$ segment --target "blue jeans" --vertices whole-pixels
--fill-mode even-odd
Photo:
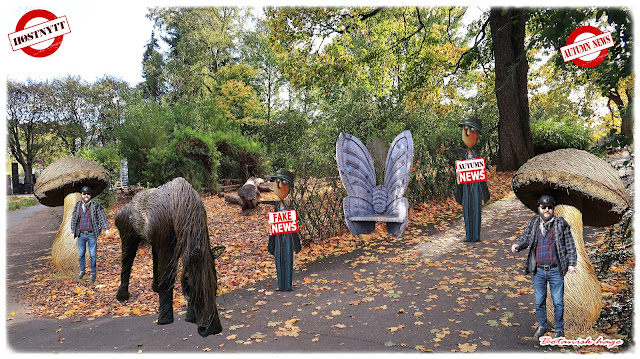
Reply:
[[[554,308],[554,317],[555,331],[564,331],[564,319],[563,315],[564,307],[563,299],[564,293],[564,277],[560,275],[558,267],[546,271],[538,267],[533,277],[535,299],[536,303],[535,308],[539,327],[547,327],[546,296],[547,298],[547,283],[549,283],[549,288]]]
[[[94,233],[89,233],[87,234],[81,234],[78,238],[79,264],[80,268],[80,272],[85,272],[85,256],[87,245],[88,245],[89,252],[91,265],[91,273],[94,274],[96,273],[96,266],[97,244],[97,239]]]

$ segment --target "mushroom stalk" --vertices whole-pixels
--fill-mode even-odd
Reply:
[[[596,274],[588,258],[585,248],[583,237],[583,222],[581,210],[571,205],[561,204],[555,207],[555,215],[563,218],[569,223],[577,252],[577,262],[576,271],[573,275],[567,274],[564,278],[564,318],[566,331],[586,331],[594,325],[599,317],[602,307],[601,287]],[[554,318],[552,300],[548,293],[547,300],[547,317],[551,324]]]
[[[78,246],[74,235],[71,231],[71,220],[74,207],[77,202],[81,200],[82,196],[79,192],[74,192],[67,195],[64,200],[64,211],[62,223],[57,233],[52,246],[52,262],[59,273],[67,275],[71,274],[75,274],[79,272],[78,251]]]

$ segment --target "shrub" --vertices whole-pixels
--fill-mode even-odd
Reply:
[[[539,154],[565,148],[573,148],[587,150],[592,142],[593,134],[590,128],[580,121],[575,121],[565,118],[561,119],[553,117],[546,119],[531,119],[531,129],[533,137],[535,154]]]
[[[119,149],[122,156],[128,160],[129,180],[130,183],[144,183],[146,179],[143,172],[147,169],[148,161],[148,157],[152,149],[168,144],[170,138],[169,134],[175,123],[172,113],[168,107],[154,102],[146,102],[140,101],[129,106],[123,123],[116,128],[116,134],[119,141]]]
[[[198,133],[189,128],[174,131],[174,136],[167,146],[162,146],[151,149],[148,158],[148,163],[144,172],[145,180],[153,187],[157,187],[177,177],[183,177],[198,191],[207,191],[212,192],[216,190],[217,182],[217,171],[220,164],[220,155],[216,149],[211,137],[205,134]]]
[[[119,153],[118,146],[115,144],[109,144],[111,145],[88,147],[83,148],[77,155],[82,158],[93,161],[101,165],[106,170],[110,177],[110,185],[99,195],[93,199],[97,201],[106,209],[117,200],[116,191],[113,186],[120,177],[122,158]]]
[[[219,178],[226,178],[247,179],[253,176],[261,176],[266,172],[265,153],[264,147],[259,143],[235,131],[224,132],[219,130],[211,135],[211,142],[214,147],[220,154],[220,165],[218,171]]]

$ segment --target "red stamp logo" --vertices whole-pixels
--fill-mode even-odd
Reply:
[[[283,234],[288,233],[298,232],[298,224],[297,213],[295,209],[291,209],[293,210],[270,212],[268,214],[268,221],[271,235]]]
[[[592,68],[602,63],[606,56],[609,48],[614,46],[613,38],[610,32],[604,33],[597,28],[590,26],[582,26],[572,32],[567,41],[567,45],[560,49],[564,62],[571,61],[578,66],[585,68]]]
[[[473,159],[456,161],[456,171],[457,183],[461,184],[486,181],[487,177],[487,173],[484,158],[475,158]]]
[[[46,10],[39,9],[30,11],[21,17],[16,26],[16,31],[8,35],[13,51],[21,50],[28,55],[35,57],[45,57],[50,55],[57,51],[63,41],[63,36],[71,32],[66,16],[58,17],[52,13]],[[52,39],[54,40],[50,45],[43,49],[36,49],[31,46],[33,45],[47,41]],[[32,19],[41,19],[47,20],[38,24],[27,27],[26,26]]]

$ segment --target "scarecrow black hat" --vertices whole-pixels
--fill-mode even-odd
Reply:
[[[293,186],[294,182],[294,174],[291,172],[287,170],[283,169],[278,169],[274,175],[272,175],[270,180],[273,181],[276,179],[279,179],[292,186]]]
[[[475,128],[481,135],[482,127],[481,120],[474,116],[468,118],[461,123],[458,124],[459,127],[465,126],[469,126]]]

